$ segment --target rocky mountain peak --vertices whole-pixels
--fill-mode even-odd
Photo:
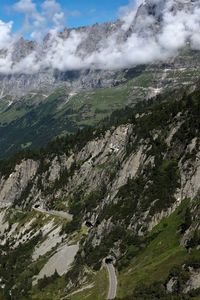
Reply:
[[[146,0],[138,9],[133,20],[128,26],[124,26],[124,20],[118,20],[115,22],[111,22],[76,28],[66,28],[61,32],[56,35],[51,33],[47,34],[41,43],[33,41],[27,41],[22,38],[17,41],[11,49],[7,50],[1,50],[0,54],[5,62],[2,68],[0,83],[0,93],[3,97],[8,94],[25,93],[36,88],[43,88],[50,84],[52,89],[56,86],[62,84],[76,88],[86,88],[94,85],[86,75],[88,69],[92,70],[94,81],[98,83],[102,79],[101,73],[105,78],[105,71],[109,77],[111,73],[116,75],[115,64],[117,64],[116,69],[131,67],[136,64],[144,64],[145,60],[141,54],[137,60],[132,53],[135,45],[143,45],[143,40],[152,38],[152,47],[156,46],[157,48],[151,50],[154,53],[158,52],[158,56],[151,54],[152,58],[147,57],[147,62],[166,58],[169,54],[162,54],[163,50],[163,45],[153,45],[158,41],[157,34],[163,33],[163,26],[165,26],[165,13],[175,14],[183,10],[184,12],[192,11],[200,6],[198,1],[190,1],[172,0],[168,1],[160,0]],[[115,83],[115,79],[111,76],[108,85]],[[75,72],[80,75],[71,77],[69,75]],[[128,53],[134,57],[128,59]],[[176,47],[172,54],[177,54]],[[119,64],[124,59],[124,67],[123,62]],[[142,39],[142,42],[137,38]]]

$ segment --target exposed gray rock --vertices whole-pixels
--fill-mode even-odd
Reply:
[[[196,270],[193,270],[191,267],[191,275],[189,280],[187,281],[186,286],[184,289],[184,293],[188,293],[189,291],[194,290],[200,288],[200,269]]]
[[[54,274],[55,271],[57,271],[59,275],[62,275],[66,273],[70,268],[70,267],[74,260],[76,253],[78,252],[79,246],[78,244],[74,245],[64,245],[57,249],[57,251],[48,261],[42,269],[36,278],[34,279],[33,284],[36,284],[38,280],[42,278],[46,275],[48,277]]]
[[[48,94],[54,90],[59,86],[64,86],[75,90],[84,89],[89,89],[103,87],[108,87],[123,82],[127,70],[106,70],[106,66],[102,66],[102,70],[98,70],[92,65],[86,69],[82,68],[73,70],[69,69],[62,71],[49,66],[40,67],[35,73],[31,70],[23,72],[22,71],[7,75],[3,74],[0,75],[0,92],[1,98],[8,94],[14,97],[23,95],[30,91],[41,90]],[[78,28],[66,29],[58,34],[59,38],[64,41],[68,40],[73,32],[84,36],[76,50],[78,57],[81,58],[90,56],[99,51],[114,37],[119,45],[122,45],[134,32],[142,37],[153,36],[162,29],[163,13],[169,4],[168,2],[163,0],[157,1],[147,0],[139,8],[135,17],[128,28],[124,28],[123,22],[119,20],[102,24],[95,24],[91,26],[87,26]],[[13,65],[33,55],[36,63],[43,61],[45,56],[52,44],[51,36],[49,33],[44,39],[43,43],[39,44],[32,41],[27,41],[22,38],[15,43],[11,56],[13,61]],[[178,1],[172,1],[172,5],[169,9],[175,14],[178,11],[192,11],[195,7],[199,7],[198,1]],[[157,69],[165,76],[158,76],[167,85],[171,80],[165,78],[166,72],[166,66],[170,69],[172,64],[175,71],[175,63],[176,59],[172,58],[166,62],[165,66],[159,63],[155,63],[156,67],[152,65],[150,66],[156,74]],[[177,60],[182,69],[186,65],[189,67],[196,67],[200,60],[183,61],[180,56]],[[157,84],[156,86],[144,91],[147,98],[160,92],[163,89]],[[1,57],[5,57],[6,52],[3,48],[0,52]],[[141,93],[140,89],[137,94]],[[134,66],[129,67],[134,69]]]
[[[173,277],[167,282],[166,287],[166,288],[169,293],[173,293],[175,289],[177,282],[177,278]]]
[[[198,193],[200,189],[200,161],[199,156],[200,158],[200,152],[198,152],[196,156],[196,160],[191,163],[191,161],[187,161],[182,164],[180,161],[181,179],[182,186],[181,193],[181,197],[184,198],[194,198]],[[187,148],[193,147],[193,142],[195,141],[192,141],[190,146]]]
[[[35,175],[37,171],[39,164],[37,161],[32,160],[28,159],[30,160],[24,160],[19,164],[15,166],[15,168],[14,172],[10,174],[8,178],[5,178],[3,175],[0,179],[0,203],[1,207],[5,207],[10,205],[16,200],[20,197],[23,191],[27,186],[29,182]]]

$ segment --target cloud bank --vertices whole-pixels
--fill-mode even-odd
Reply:
[[[24,15],[24,21],[22,32],[29,32],[32,39],[36,41],[34,45],[34,49],[27,51],[26,55],[21,55],[21,59],[15,62],[14,55],[16,51],[16,46],[19,36],[12,32],[13,21],[6,23],[0,20],[0,73],[34,73],[49,68],[57,69],[62,71],[93,68],[102,69],[114,69],[123,68],[138,64],[144,64],[160,60],[164,60],[176,55],[181,48],[188,44],[194,49],[200,50],[200,6],[197,1],[177,0],[170,0],[166,1],[162,0],[131,1],[129,5],[120,9],[119,13],[120,21],[106,38],[103,33],[101,38],[93,41],[92,38],[95,33],[95,26],[85,30],[75,30],[65,31],[66,35],[59,33],[63,28],[65,16],[59,3],[54,0],[47,0],[42,3],[39,10],[33,0],[20,0],[13,5],[13,10]],[[88,43],[93,43],[93,47],[92,51],[87,51]],[[24,42],[22,49],[26,48]],[[43,39],[48,32],[50,34]]]

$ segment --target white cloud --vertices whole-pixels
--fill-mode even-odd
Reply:
[[[54,0],[47,0],[43,2],[41,6],[44,11],[51,16],[56,12],[60,12],[61,11],[61,7],[59,3]]]
[[[12,23],[4,23],[0,20],[0,48],[9,48],[4,58],[0,56],[0,72],[23,72],[27,73],[36,72],[44,68],[52,68],[64,71],[69,70],[87,68],[92,68],[111,69],[122,68],[137,64],[143,64],[152,62],[156,60],[164,60],[176,54],[180,48],[184,47],[189,41],[192,48],[200,50],[200,5],[196,2],[190,9],[186,6],[181,10],[181,3],[177,4],[177,0],[146,0],[147,3],[156,4],[157,8],[155,14],[145,15],[145,8],[141,7],[142,13],[140,17],[137,14],[136,24],[133,22],[137,12],[136,7],[136,2],[132,1],[128,6],[120,9],[120,14],[122,25],[119,30],[107,38],[103,37],[95,51],[91,53],[80,51],[80,45],[85,42],[87,35],[74,30],[70,32],[67,39],[63,39],[58,33],[64,24],[65,15],[61,8],[60,4],[54,0],[45,0],[41,5],[39,9],[32,0],[20,0],[14,6],[17,11],[25,14],[26,24],[26,28],[31,31],[31,37],[38,40],[42,41],[45,33],[50,32],[49,40],[43,49],[39,47],[18,63],[13,64],[12,57],[13,48],[7,45],[13,45]],[[129,32],[128,38],[119,44],[119,35],[130,29],[131,26],[136,28],[135,32]],[[178,10],[171,8],[176,5],[180,6]],[[137,5],[141,5],[142,0],[138,0]],[[161,22],[158,24],[158,17]],[[158,16],[161,9],[162,13]]]
[[[118,13],[120,18],[123,22],[123,27],[122,25],[123,30],[128,30],[132,23],[136,15],[138,7],[145,1],[141,0],[131,0],[129,4],[125,6],[120,7],[119,9],[119,13]]]
[[[29,34],[32,39],[41,40],[44,36],[46,34],[53,29],[58,31],[62,29],[64,25],[65,16],[63,12],[59,3],[55,0],[46,0],[38,7],[33,0],[20,0],[13,5],[14,11],[24,14],[24,25],[22,29],[22,33],[24,31]]]
[[[65,17],[64,12],[62,12],[60,4],[57,1],[53,0],[47,0],[43,2],[41,6],[42,10],[42,14],[49,22],[52,21],[56,28],[59,30],[63,27]]]
[[[6,23],[0,20],[0,49],[3,49],[8,47],[12,41],[12,30],[13,22],[10,22]]]
[[[43,61],[43,64],[48,67],[61,70],[72,69],[79,69],[81,65],[81,67],[86,67],[86,65],[83,60],[79,56],[75,54],[77,51],[78,46],[79,46],[82,41],[83,37],[83,35],[76,32],[77,31],[72,31],[67,39],[65,40],[60,37],[56,36],[52,36],[50,40],[49,39],[49,44],[50,46],[47,51],[45,57]]]
[[[15,11],[26,14],[33,13],[36,11],[36,4],[31,1],[33,0],[21,0],[16,3],[15,3],[13,7]]]

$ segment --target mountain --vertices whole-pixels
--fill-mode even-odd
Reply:
[[[52,91],[57,87],[61,85],[68,87],[77,89],[84,88],[89,88],[101,86],[111,86],[115,81],[116,72],[108,71],[107,72],[98,70],[88,70],[74,69],[66,71],[61,71],[55,68],[47,67],[43,68],[40,68],[36,71],[30,69],[24,73],[23,70],[17,71],[13,74],[7,74],[9,75],[2,74],[0,80],[1,95],[4,96],[6,95],[19,96],[23,95],[30,91],[41,89],[46,92]],[[73,32],[84,35],[84,40],[79,45],[79,51],[84,51],[84,53],[91,53],[98,49],[98,45],[103,42],[102,37],[106,38],[119,29],[118,23],[107,23],[103,24],[98,24],[88,27],[83,27],[76,29],[66,29],[61,33],[59,33],[59,39],[63,42],[67,42]],[[13,45],[12,56],[12,61],[14,65],[22,63],[27,60],[32,56],[36,56],[35,64],[40,64],[41,60],[45,60],[45,55],[50,51],[53,44],[55,42],[53,37],[49,34],[44,39],[41,45],[31,41],[27,41],[22,38]]]
[[[200,174],[199,155],[199,141],[200,85],[197,84],[139,104],[133,109],[129,108],[114,113],[103,127],[82,130],[77,135],[60,138],[49,144],[47,148],[36,152],[21,153],[11,159],[1,162],[0,167],[1,177],[0,182],[1,226],[1,263],[0,274],[2,285],[8,293],[12,291],[16,299],[50,299],[53,294],[54,299],[81,299],[86,296],[90,299],[105,299],[108,284],[102,262],[105,257],[111,257],[117,270],[118,286],[117,294],[120,299],[191,299],[199,299],[199,241],[199,178]]]
[[[192,44],[196,35],[188,34],[188,26],[195,23],[187,17],[194,12],[198,17],[199,1],[146,0],[131,17],[117,22],[65,30],[57,35],[49,33],[40,44],[20,39],[10,49],[12,72],[1,73],[0,132],[0,300],[80,300],[84,299],[93,300],[115,299],[128,300],[200,300],[200,202],[200,81],[199,50]],[[173,35],[163,41],[167,28],[180,17],[184,19],[187,37],[175,52]],[[96,68],[108,54],[111,46],[113,56],[127,50],[123,64],[118,68]],[[136,55],[129,46],[133,40],[140,45],[139,57],[151,53],[151,60],[130,64],[129,58]],[[63,50],[67,50],[70,60],[64,61]],[[8,53],[4,48],[0,54],[5,59]],[[171,23],[166,26],[166,15],[170,16]],[[74,63],[72,68],[65,68],[70,61]],[[78,58],[78,68],[74,66]],[[95,66],[93,57],[98,60]],[[166,42],[171,45],[165,49]],[[59,63],[60,68],[54,68]]]
[[[56,136],[60,136],[67,133],[74,133],[81,128],[97,124],[116,110],[125,106],[132,107],[139,101],[150,98],[160,93],[193,83],[199,76],[199,48],[192,48],[192,39],[191,32],[187,33],[188,38],[181,47],[166,50],[166,41],[162,46],[162,56],[158,59],[151,57],[150,62],[145,60],[138,63],[134,58],[141,51],[137,51],[134,56],[134,48],[130,48],[130,44],[142,43],[141,49],[147,47],[142,57],[150,52],[157,53],[158,49],[148,46],[168,35],[166,31],[166,14],[170,14],[171,22],[183,16],[187,20],[198,13],[199,1],[156,1],[151,0],[141,4],[135,14],[129,18],[112,23],[96,24],[92,26],[73,29],[66,29],[57,35],[49,33],[41,43],[21,39],[14,41],[10,48],[1,50],[1,57],[6,63],[7,73],[1,71],[0,78],[0,159],[24,149],[34,149],[45,145]],[[109,64],[116,51],[117,58],[112,61],[116,64],[120,63],[119,67],[114,68]],[[126,56],[132,57],[127,66],[123,61]],[[126,49],[130,49],[128,53],[122,53]],[[170,47],[174,46],[169,41]],[[99,65],[94,65],[96,60]]]
[[[129,43],[133,38],[133,43],[138,43],[134,39],[135,36],[140,39],[147,39],[147,47],[150,38],[157,40],[161,38],[167,24],[165,18],[166,14],[171,14],[172,21],[182,13],[189,17],[197,12],[199,8],[199,1],[184,1],[174,0],[166,1],[158,0],[160,1],[149,0],[140,5],[135,16],[132,17],[130,22],[119,20],[112,23],[96,24],[92,26],[69,29],[65,28],[63,32],[58,33],[50,32],[41,43],[33,41],[27,41],[22,38],[13,42],[7,49],[1,49],[0,53],[0,57],[6,61],[6,64],[1,66],[0,86],[1,92],[1,97],[9,95],[13,97],[25,95],[29,91],[41,90],[48,94],[60,86],[66,87],[77,90],[84,88],[89,89],[99,87],[109,87],[120,82],[119,78],[116,80],[117,75],[123,66],[134,67],[139,61],[128,62],[116,67],[109,63],[115,53],[117,53],[118,60],[122,59],[119,51],[123,51],[123,47],[128,47]],[[177,51],[173,52],[170,57],[177,55]],[[186,42],[191,42],[189,38],[184,41],[183,47]],[[152,57],[151,61],[155,63],[156,59]],[[191,34],[189,27],[187,35]],[[177,46],[176,50],[180,50],[180,46]],[[166,45],[164,43],[163,52]]]
[[[78,130],[84,127],[93,126],[109,116],[114,111],[127,106],[132,107],[137,103],[145,99],[148,99],[160,93],[164,93],[174,89],[186,86],[199,78],[200,74],[199,69],[200,69],[199,62],[200,52],[185,49],[174,59],[165,63],[142,65],[121,71],[113,77],[113,72],[105,71],[104,82],[110,78],[114,78],[115,82],[114,86],[106,87],[102,87],[105,83],[98,77],[99,87],[96,82],[92,88],[79,90],[63,87],[59,87],[49,94],[47,90],[35,90],[28,93],[24,96],[14,100],[11,96],[4,97],[0,103],[0,158],[4,158],[24,149],[35,149],[39,147],[44,146],[52,139],[59,135],[74,133]],[[89,71],[86,77],[89,82],[92,77],[93,71]],[[93,77],[91,84],[95,81]],[[101,76],[103,71],[98,75]]]
[[[115,110],[126,106],[132,107],[138,102],[156,95],[195,82],[199,77],[199,49],[191,50],[192,37],[184,44],[169,56],[151,60],[147,63],[138,63],[129,61],[128,66],[122,65],[117,68],[110,67],[109,62],[113,57],[108,55],[116,50],[118,55],[131,45],[135,34],[140,41],[146,41],[146,46],[151,45],[153,40],[163,39],[162,33],[166,27],[166,14],[170,14],[173,21],[181,15],[186,15],[198,11],[199,5],[198,1],[151,1],[146,2],[140,6],[130,22],[119,20],[113,23],[97,24],[87,27],[82,27],[75,29],[66,29],[55,36],[50,32],[41,43],[21,39],[14,42],[9,50],[1,50],[1,57],[12,66],[8,73],[0,73],[0,158],[4,158],[24,149],[34,149],[45,146],[52,139],[67,133],[71,134],[84,127],[93,126],[109,116]],[[149,47],[143,55],[153,50]],[[99,62],[98,68],[94,63],[94,59]],[[62,49],[66,49],[66,54],[62,56]],[[122,55],[121,58],[113,61],[122,61]],[[129,55],[134,51],[131,47]],[[70,61],[75,62],[69,66]]]

